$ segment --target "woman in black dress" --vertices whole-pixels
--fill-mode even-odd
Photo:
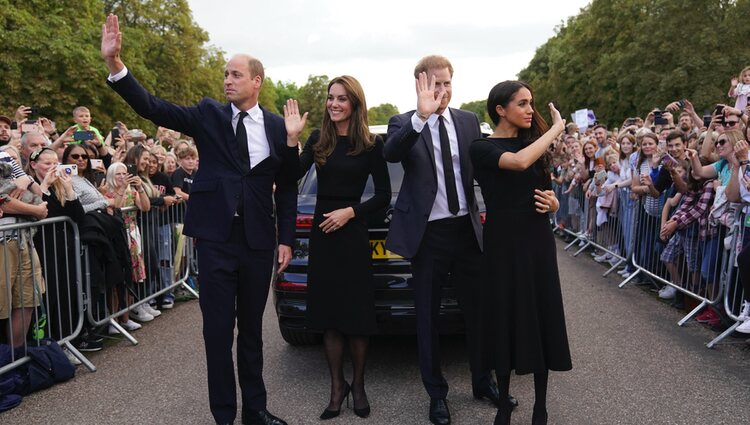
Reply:
[[[323,331],[325,351],[331,376],[331,393],[329,405],[321,415],[320,419],[329,419],[339,415],[342,403],[351,390],[354,401],[354,412],[361,417],[369,416],[370,410],[364,387],[364,369],[369,338],[376,331],[370,248],[367,215],[389,205],[391,196],[389,174],[382,154],[383,140],[369,133],[365,98],[360,83],[350,75],[333,78],[329,84],[326,110],[320,130],[315,130],[308,139],[300,156],[300,178],[315,163],[318,183],[315,214],[309,242],[309,255],[307,321],[309,328]],[[344,378],[343,365],[344,348],[347,338],[353,363],[353,379],[350,386]],[[369,175],[373,179],[375,195],[362,203],[361,198]],[[297,109],[296,102],[290,100],[285,108],[285,119]]]
[[[507,81],[494,86],[488,97],[488,112],[496,127],[491,137],[474,141],[470,150],[476,178],[481,187],[487,210],[484,235],[483,278],[487,285],[489,303],[486,310],[487,335],[497,376],[501,400],[507,400],[511,370],[518,374],[534,373],[535,399],[532,424],[546,424],[546,389],[549,370],[564,371],[571,369],[571,365],[556,257],[556,248],[548,217],[559,205],[551,189],[548,147],[564,129],[565,124],[557,110],[550,104],[553,126],[550,130],[535,109],[530,86],[516,81]],[[508,403],[498,409],[494,424],[509,424],[512,406]]]

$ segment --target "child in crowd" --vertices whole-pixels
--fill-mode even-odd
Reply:
[[[193,147],[190,146],[180,150],[177,153],[179,168],[175,170],[171,177],[171,181],[176,194],[180,196],[185,201],[189,200],[189,195],[192,184],[194,173],[197,167],[198,151]]]
[[[687,177],[688,192],[682,195],[678,193],[675,197],[681,197],[681,203],[672,216],[663,222],[660,232],[660,238],[668,243],[661,256],[661,261],[665,263],[674,283],[683,285],[685,267],[677,267],[680,256],[685,255],[685,265],[689,274],[687,290],[695,292],[701,279],[700,270],[702,256],[700,248],[701,242],[705,242],[705,232],[702,228],[708,225],[708,214],[714,198],[714,187],[711,180],[702,180],[694,177],[689,164],[685,161],[681,161],[681,165],[675,168],[682,175]],[[659,291],[659,297],[663,299],[670,299],[675,297],[677,291],[674,287],[667,285]]]
[[[733,77],[731,81],[731,86],[728,95],[736,98],[735,106],[734,107],[740,110],[744,110],[748,103],[748,95],[750,95],[750,66],[746,66],[739,74],[739,78]]]
[[[72,111],[73,119],[75,123],[76,131],[89,131],[93,132],[96,139],[99,142],[95,144],[99,145],[105,141],[101,134],[99,130],[91,125],[92,119],[90,112],[88,108],[84,106],[78,106]]]

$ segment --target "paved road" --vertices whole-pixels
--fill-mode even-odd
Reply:
[[[616,280],[601,278],[602,268],[587,258],[574,258],[557,246],[574,367],[572,372],[550,374],[548,405],[551,424],[723,424],[746,423],[750,413],[750,347],[739,339],[710,351],[703,345],[716,334],[694,322],[681,329],[676,324],[682,315],[639,287],[617,289]],[[1,424],[212,424],[207,402],[204,358],[198,302],[184,302],[135,334],[141,344],[133,347],[124,341],[110,341],[108,349],[90,356],[100,370],[93,374],[80,367],[75,380],[27,397],[20,407],[0,415]],[[265,375],[269,393],[269,409],[293,424],[315,424],[328,399],[327,372],[321,347],[290,347],[281,340],[270,303],[265,319]],[[368,420],[358,419],[350,409],[329,424],[427,424],[427,398],[419,381],[415,338],[374,338],[368,369],[368,391],[374,412]],[[452,387],[449,398],[455,424],[491,424],[495,411],[489,404],[471,399],[469,374],[462,338],[452,337],[443,339],[444,372]],[[512,378],[511,391],[522,403],[513,416],[513,423],[529,423],[533,401],[533,379],[529,375]]]

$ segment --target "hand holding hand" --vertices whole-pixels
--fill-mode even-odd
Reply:
[[[355,216],[353,209],[350,207],[346,207],[348,208],[338,209],[322,215],[326,218],[319,226],[324,233],[330,233],[339,229],[345,225],[351,219]]]
[[[534,197],[536,201],[535,202],[536,211],[543,214],[556,212],[559,208],[559,202],[555,195],[554,191],[548,190],[543,191],[535,188],[535,193]]]
[[[426,72],[421,72],[416,81],[416,91],[418,99],[416,112],[422,117],[428,117],[439,109],[442,100],[446,93],[445,90],[441,90],[439,93],[435,94],[435,76],[433,75],[428,79]]]
[[[305,126],[308,115],[308,111],[301,115],[300,115],[298,103],[296,99],[288,99],[286,103],[283,107],[285,125],[287,133],[287,145],[290,147],[294,147],[298,145],[299,141],[299,137]]]

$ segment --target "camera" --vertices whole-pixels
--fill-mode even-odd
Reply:
[[[663,117],[663,111],[657,110],[655,111],[654,112],[654,124],[657,125],[665,125],[669,124],[667,119]]]
[[[73,133],[73,138],[74,142],[79,143],[83,142],[84,141],[93,140],[95,136],[93,131],[77,131]]]
[[[73,164],[60,164],[59,166],[58,164],[56,171],[58,176],[62,175],[63,174],[70,176],[77,176],[78,174],[77,165]]]

